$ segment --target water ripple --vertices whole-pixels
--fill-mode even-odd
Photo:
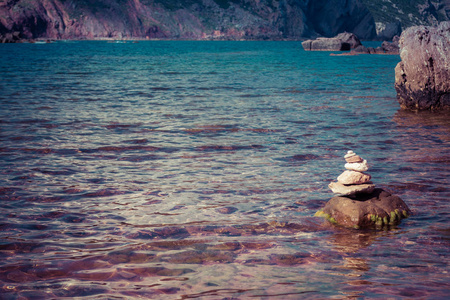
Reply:
[[[446,279],[449,240],[448,201],[449,197],[450,127],[447,114],[411,113],[399,110],[393,87],[393,69],[400,59],[396,56],[332,56],[324,52],[304,52],[298,42],[233,42],[147,41],[120,43],[84,42],[0,45],[0,208],[0,293],[6,299],[114,298],[121,299],[261,298],[306,299],[331,298],[444,298],[448,295]],[[407,202],[415,214],[400,225],[385,231],[357,231],[337,227],[312,216],[332,196],[327,185],[344,170],[343,154],[352,148],[370,162],[372,179],[379,186],[397,194]]]

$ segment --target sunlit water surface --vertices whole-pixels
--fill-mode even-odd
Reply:
[[[448,115],[400,112],[393,86],[395,66],[400,57],[382,55],[330,56],[328,52],[303,52],[300,42],[182,42],[151,41],[138,43],[74,42],[43,44],[0,44],[0,258],[0,299],[57,299],[67,297],[121,299],[238,299],[401,298],[444,299],[449,293],[449,225],[450,125]],[[365,231],[340,228],[312,216],[333,196],[327,185],[343,171],[343,156],[351,148],[370,162],[373,183],[399,195],[411,208],[413,215],[399,226],[379,231]]]

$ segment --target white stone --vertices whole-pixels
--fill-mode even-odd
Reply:
[[[341,175],[337,177],[338,182],[345,185],[354,185],[363,184],[369,182],[371,178],[371,175],[356,171],[346,170]]]
[[[356,155],[356,153],[355,153],[351,150],[349,150],[345,156],[344,157],[344,158],[348,158]]]
[[[363,162],[359,163],[346,163],[345,166],[346,169],[349,170],[361,172],[367,171],[369,168],[368,163],[367,165],[367,160],[363,160]]]

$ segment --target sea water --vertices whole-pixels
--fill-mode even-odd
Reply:
[[[120,43],[101,41],[84,41],[41,44],[0,44],[0,299],[58,299],[66,297],[88,299],[245,299],[401,298],[443,299],[449,295],[449,201],[450,123],[446,114],[412,113],[399,110],[394,87],[394,69],[400,58],[396,55],[330,56],[330,52],[304,52],[300,42],[149,41]],[[327,186],[344,170],[344,154],[351,149],[369,161],[373,183],[400,196],[414,213],[400,225],[380,230],[358,230],[341,228],[313,216],[333,196]]]

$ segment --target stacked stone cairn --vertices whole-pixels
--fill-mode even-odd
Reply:
[[[318,211],[314,216],[323,217],[334,223],[348,227],[359,228],[375,227],[380,228],[396,225],[400,223],[402,219],[408,217],[411,213],[408,207],[402,199],[380,188],[376,188],[371,181],[371,175],[365,172],[369,169],[368,162],[354,152],[350,150],[344,157],[346,162],[345,167],[345,171],[337,177],[337,182],[331,182],[328,187],[337,195],[328,201],[324,208]]]
[[[330,182],[329,187],[333,192],[342,196],[350,196],[363,193],[369,194],[372,193],[376,186],[371,182],[371,175],[363,172],[368,171],[369,167],[367,161],[363,159],[358,155],[351,150],[350,149],[344,157],[347,163],[344,166],[346,170],[337,178],[338,182]]]

